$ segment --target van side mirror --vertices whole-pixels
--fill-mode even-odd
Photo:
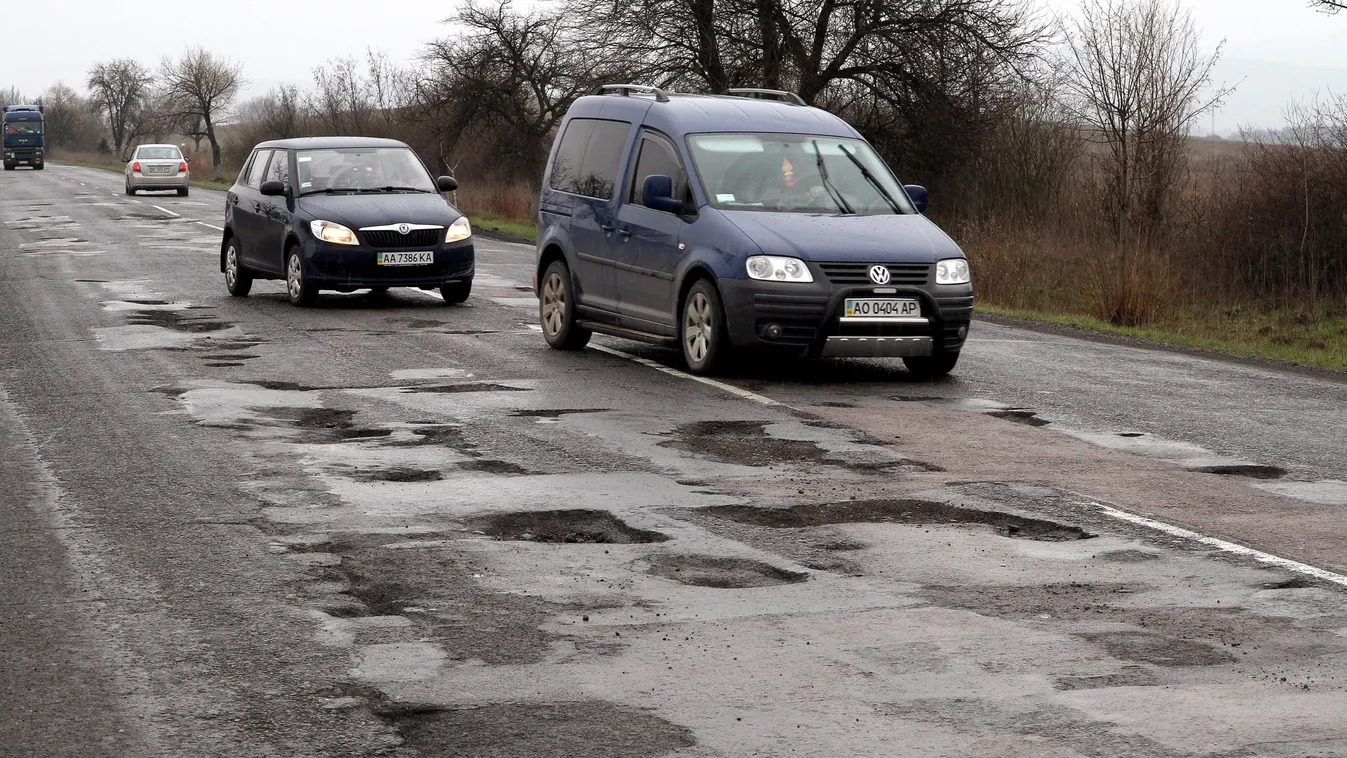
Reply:
[[[928,202],[928,195],[927,191],[923,186],[917,185],[904,185],[904,189],[919,213],[925,213]]]
[[[454,177],[450,176],[441,176],[436,179],[437,186],[440,192],[449,192],[456,191],[458,187],[458,183]]]
[[[287,189],[285,184],[278,180],[270,180],[262,183],[259,189],[260,193],[265,196],[282,196],[287,194]]]
[[[673,183],[671,177],[665,175],[653,174],[646,177],[642,189],[642,204],[654,210],[678,214],[684,213],[684,204],[673,197]]]

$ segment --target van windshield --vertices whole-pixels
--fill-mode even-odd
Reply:
[[[340,148],[306,150],[298,151],[297,158],[301,195],[322,192],[420,192],[433,193],[438,191],[435,183],[417,156],[409,148]]]
[[[691,154],[712,206],[720,209],[780,212],[883,214],[916,212],[899,184],[872,148],[862,140],[825,136],[758,133],[692,134],[688,138]]]

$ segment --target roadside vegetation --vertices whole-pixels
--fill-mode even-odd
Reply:
[[[306,86],[286,85],[244,103],[236,100],[246,80],[240,65],[209,51],[194,48],[154,66],[123,58],[91,66],[85,96],[60,83],[47,90],[48,136],[58,158],[121,170],[118,158],[139,141],[184,143],[200,176],[228,180],[257,141],[329,133],[395,137],[410,142],[435,170],[457,175],[462,185],[455,199],[479,227],[522,238],[531,236],[541,173],[557,127],[571,102],[603,83],[634,81],[695,93],[739,86],[781,88],[842,116],[866,134],[903,180],[931,189],[931,214],[969,252],[981,303],[988,311],[1347,369],[1347,104],[1340,95],[1286,105],[1284,128],[1230,141],[1192,135],[1228,91],[1209,76],[1217,59],[1178,0],[1085,0],[1077,16],[1060,22],[1035,0],[567,0],[516,8],[507,1],[473,0],[460,5],[449,35],[425,43],[409,66],[377,53],[323,62]],[[1315,0],[1327,12],[1342,4]]]

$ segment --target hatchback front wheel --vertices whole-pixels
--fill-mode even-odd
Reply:
[[[314,305],[318,298],[318,292],[308,280],[303,264],[301,250],[297,246],[291,248],[287,255],[286,274],[287,293],[289,301],[294,305],[301,307],[308,307]]]

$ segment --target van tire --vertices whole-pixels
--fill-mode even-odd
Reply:
[[[575,309],[575,299],[570,272],[565,262],[559,260],[552,262],[544,272],[539,290],[539,306],[540,322],[547,344],[554,349],[571,351],[583,349],[591,339],[592,332],[579,326],[576,322]]]
[[[923,379],[937,379],[947,376],[954,368],[959,358],[960,352],[945,352],[941,351],[931,356],[902,358],[909,372]]]
[[[691,373],[699,375],[711,375],[723,361],[723,353],[728,347],[728,334],[722,302],[714,283],[707,279],[702,279],[693,284],[684,299],[679,320],[679,341],[686,364]]]

